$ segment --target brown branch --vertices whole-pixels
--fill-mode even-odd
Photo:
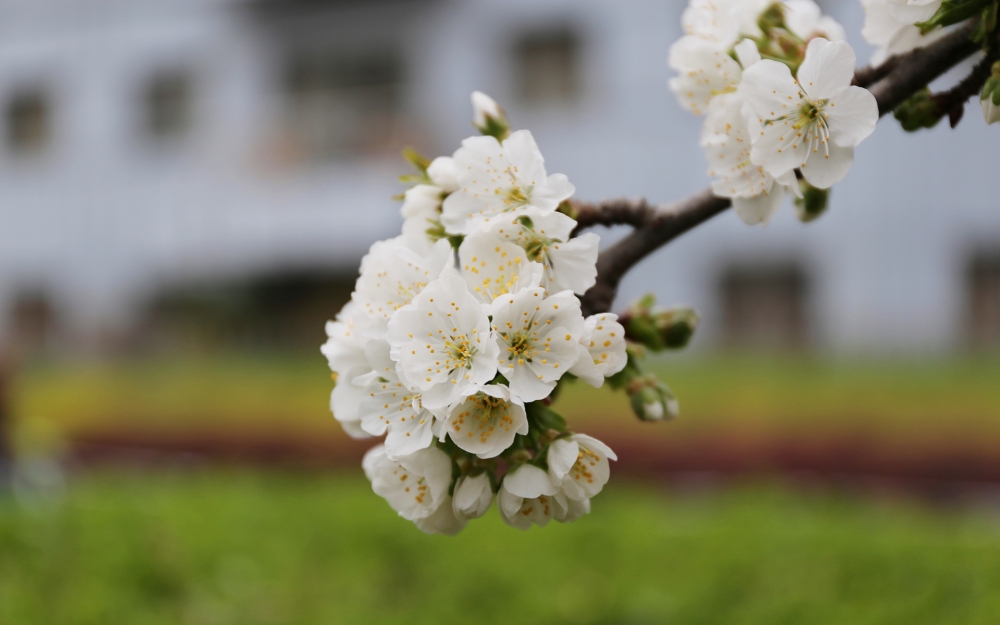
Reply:
[[[635,231],[601,253],[597,263],[598,273],[596,284],[581,298],[586,315],[610,311],[620,281],[633,266],[660,247],[731,207],[730,199],[716,196],[708,189],[677,203],[663,207],[656,207],[643,200],[615,200],[598,204],[574,203],[580,223],[579,229],[587,226],[625,224],[633,226]],[[862,68],[855,77],[856,84],[871,84],[870,91],[876,98],[880,116],[890,112],[915,93],[975,52],[979,48],[970,38],[975,27],[975,21],[970,21],[929,46],[889,59],[890,68]]]

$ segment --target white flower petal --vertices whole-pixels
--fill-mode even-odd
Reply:
[[[801,168],[802,173],[806,180],[815,187],[821,189],[829,188],[846,177],[854,161],[854,148],[848,147],[841,147],[834,144],[829,144],[829,154],[814,154],[807,164]]]
[[[829,99],[845,87],[850,86],[856,67],[856,56],[850,45],[843,41],[831,42],[822,38],[816,38],[809,42],[804,60],[798,71],[798,82],[811,99],[818,100]]]

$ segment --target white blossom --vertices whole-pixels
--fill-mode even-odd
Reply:
[[[435,416],[423,406],[420,394],[409,390],[400,380],[396,371],[396,363],[391,360],[389,343],[381,340],[369,342],[366,353],[373,372],[357,378],[352,383],[363,388],[363,394],[357,408],[362,429],[370,435],[379,436],[389,432],[385,442],[386,453],[391,458],[406,456],[431,445],[434,439]]]
[[[452,503],[455,516],[461,519],[471,520],[483,516],[488,510],[494,499],[494,494],[488,476],[485,472],[475,476],[462,476],[456,482]]]
[[[397,310],[388,323],[387,339],[391,347],[391,356],[397,363],[397,373],[402,383],[410,390],[421,393],[422,405],[431,410],[443,409],[469,394],[474,389],[489,382],[497,372],[496,360],[499,349],[493,337],[488,317],[484,309],[454,269],[448,268],[439,278],[431,282],[407,305]]]
[[[517,292],[522,289],[539,286],[543,276],[544,268],[541,264],[529,261],[525,252],[519,245],[505,241],[486,232],[476,232],[466,237],[459,248],[459,257],[463,276],[469,288],[483,304],[491,304],[494,299],[500,296]]]
[[[377,242],[371,246],[369,253],[362,259],[360,273],[352,298],[370,317],[388,319],[397,310],[407,304],[432,280],[436,278],[452,257],[450,245],[446,240],[437,241],[426,256],[419,254],[407,246],[403,236],[392,239]]]
[[[387,500],[391,507],[402,517],[412,521],[429,517],[446,501],[451,481],[451,459],[437,447],[429,447],[395,460],[389,458],[381,444],[367,452],[362,463],[366,476],[371,480],[374,492]]]
[[[501,215],[517,212],[528,206],[534,206],[545,214],[555,211],[560,203],[571,196],[575,189],[563,174],[547,175],[543,158],[530,132],[523,129],[510,135],[502,144],[491,136],[467,138],[454,156],[460,189],[448,196],[443,205],[442,222],[449,232],[469,234],[478,229],[488,228],[492,221]]]
[[[616,315],[611,313],[602,313],[588,317],[585,321],[580,341],[578,345],[579,360],[570,368],[570,372],[594,387],[602,387],[604,379],[621,371],[627,363],[625,332]]]
[[[867,41],[877,47],[872,59],[872,63],[879,64],[892,55],[904,53],[931,43],[944,34],[943,29],[936,29],[924,35],[915,24],[929,19],[940,8],[942,0],[915,0],[912,4],[904,0],[861,0],[866,14],[862,34]]]
[[[682,106],[697,115],[702,115],[707,111],[712,99],[721,94],[734,91],[742,78],[742,71],[738,63],[730,57],[728,48],[698,37],[685,36],[671,46],[668,62],[671,68],[677,71],[678,75],[669,81],[669,86]]]
[[[764,60],[746,69],[740,88],[756,116],[750,120],[751,131],[760,134],[754,138],[751,154],[752,161],[761,166],[774,177],[781,177],[798,167],[809,183],[818,188],[828,188],[845,177],[853,162],[854,148],[873,131],[878,118],[878,108],[873,94],[859,87],[851,86],[856,60],[853,51],[846,42],[831,42],[818,37],[810,42],[796,81],[785,64]]]
[[[326,325],[327,341],[321,348],[321,352],[327,357],[329,366],[336,376],[335,386],[331,394],[330,405],[332,413],[348,434],[354,438],[366,438],[372,435],[363,430],[360,425],[361,417],[358,409],[359,403],[364,396],[364,389],[351,383],[354,379],[371,371],[365,352],[366,345],[372,340],[369,334],[382,334],[380,322],[368,318],[360,307],[353,302],[348,302],[337,316],[336,321],[328,321]]]
[[[732,198],[735,212],[747,224],[767,223],[784,199],[786,187],[798,191],[794,171],[788,171],[778,179],[772,176],[760,165],[755,165],[751,159],[752,137],[745,116],[745,99],[741,93],[730,93],[715,98],[711,104],[703,128],[702,141],[709,163],[709,175],[715,178],[712,191],[719,196]]]
[[[429,230],[440,230],[441,226],[440,219],[441,207],[445,194],[441,188],[433,185],[417,184],[404,193],[404,202],[401,208],[401,215],[404,219],[402,230],[402,236],[407,247],[422,255],[428,254],[437,240],[428,233]]]
[[[527,530],[533,523],[543,527],[560,512],[565,510],[565,499],[561,497],[563,505],[557,505],[556,498],[559,489],[551,480],[544,470],[532,465],[525,464],[515,468],[503,478],[498,496],[498,506],[502,520],[507,524],[518,529]]]
[[[528,207],[523,214],[511,218],[506,221],[496,221],[489,231],[493,235],[517,244],[523,248],[529,260],[541,263],[544,267],[543,285],[550,294],[568,289],[582,296],[596,281],[597,270],[596,266],[600,237],[593,233],[586,233],[574,238],[569,238],[577,222],[559,211],[545,215],[533,207]]]
[[[574,365],[579,357],[578,343],[583,333],[584,320],[581,313],[579,300],[568,290],[546,297],[543,288],[533,288],[497,298],[491,307],[493,328],[499,347],[498,360],[499,370],[510,383],[510,392],[525,402],[540,400],[549,395],[560,377]]]
[[[812,0],[786,0],[783,2],[785,23],[792,32],[807,41],[817,37],[821,37],[831,41],[842,41],[846,39],[846,33],[843,27],[830,16],[823,15],[818,4]]]
[[[742,36],[756,37],[762,34],[757,23],[759,17],[768,6],[772,4],[772,0],[692,0],[682,15],[682,25],[686,35],[702,39],[728,48]]]
[[[500,384],[489,384],[481,387],[450,408],[446,421],[446,430],[457,446],[484,459],[496,457],[512,445],[516,434],[527,435],[529,427],[523,402],[517,396],[512,396],[508,387]]]
[[[558,439],[551,444],[548,451],[549,478],[568,499],[579,501],[587,500],[600,493],[610,476],[609,460],[617,460],[617,456],[608,446],[594,438],[581,434],[573,434],[567,438]]]

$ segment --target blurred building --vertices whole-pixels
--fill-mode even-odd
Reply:
[[[552,170],[569,175],[582,199],[641,195],[667,203],[708,184],[698,140],[700,120],[680,110],[666,86],[668,46],[679,36],[681,3],[648,0],[0,0],[0,300],[6,338],[42,350],[140,340],[167,347],[221,335],[242,345],[320,342],[322,325],[348,293],[361,255],[374,240],[394,235],[399,225],[396,176],[407,171],[398,150],[412,144],[430,156],[451,152],[471,130],[468,95],[474,88],[489,92],[505,105],[515,125],[533,130]],[[1000,202],[994,155],[998,126],[985,128],[973,109],[959,128],[905,134],[888,119],[859,150],[851,176],[834,190],[830,213],[805,227],[786,208],[767,228],[748,228],[728,213],[661,251],[637,269],[623,286],[621,301],[653,289],[664,303],[687,301],[701,309],[706,323],[695,344],[859,352],[937,352],[1000,344]],[[863,61],[870,49],[858,38],[863,12],[854,2],[828,2],[826,8],[846,26]]]

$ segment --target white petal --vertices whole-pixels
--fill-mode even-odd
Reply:
[[[873,95],[867,90],[859,87],[849,86],[835,93],[830,99],[830,103],[824,112],[827,114],[831,138],[834,143],[843,147],[856,147],[874,131],[879,117],[877,101]]]
[[[516,468],[505,476],[503,482],[503,487],[512,494],[527,499],[536,498],[543,495],[553,495],[557,492],[557,488],[553,483],[545,471],[533,465],[524,464]]]
[[[598,256],[600,237],[593,233],[586,233],[563,243],[557,241],[551,244],[549,254],[551,265],[547,273],[546,289],[550,292],[569,290],[577,294],[582,295],[595,284],[597,272],[596,264]]]
[[[435,534],[451,536],[455,535],[463,530],[467,522],[465,519],[458,517],[455,513],[452,506],[451,497],[446,496],[435,512],[426,517],[414,520],[416,527],[426,534]]]
[[[822,38],[817,38],[810,41],[807,48],[805,59],[798,71],[798,82],[813,101],[828,99],[845,87],[850,86],[856,67],[856,56],[850,45],[843,41],[831,42]]]
[[[812,154],[806,165],[801,168],[802,173],[806,180],[815,187],[822,189],[830,188],[834,184],[842,180],[846,176],[854,162],[854,148],[848,147],[841,147],[831,143],[829,147],[829,155],[825,154],[822,150],[816,154]]]
[[[747,198],[737,197],[732,200],[734,209],[738,216],[748,225],[767,224],[773,215],[780,206],[784,198],[784,187],[780,185],[774,185],[770,193]]]
[[[579,451],[579,446],[574,440],[566,439],[558,439],[551,444],[548,449],[547,461],[549,468],[549,474],[553,481],[557,483],[563,479],[576,462]]]

